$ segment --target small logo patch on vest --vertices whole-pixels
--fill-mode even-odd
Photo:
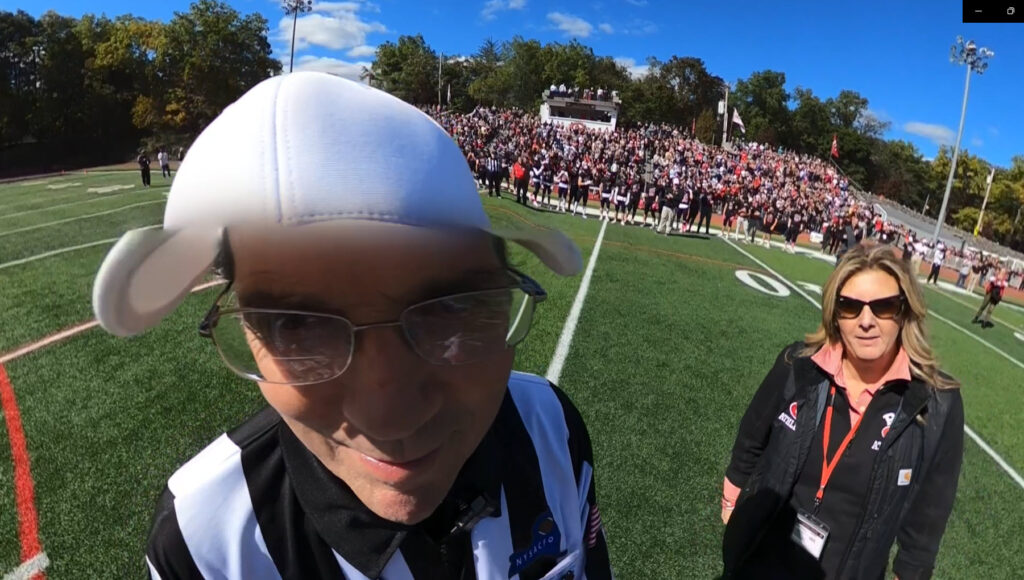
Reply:
[[[530,545],[527,549],[514,553],[509,557],[510,565],[508,576],[510,578],[518,574],[540,558],[546,556],[556,558],[560,555],[561,534],[550,510],[538,517],[533,527],[532,539]]]
[[[795,401],[789,404],[787,411],[784,411],[776,418],[791,430],[796,431],[796,426],[795,422],[797,415],[797,403]]]

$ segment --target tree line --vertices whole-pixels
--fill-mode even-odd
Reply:
[[[440,55],[420,34],[379,45],[373,65],[362,72],[365,80],[414,104],[440,104],[465,113],[477,106],[515,107],[537,112],[543,91],[552,85],[618,90],[622,103],[620,123],[629,126],[668,123],[693,132],[701,142],[721,143],[721,122],[717,103],[725,96],[725,80],[709,71],[701,58],[673,55],[665,61],[648,57],[646,74],[635,77],[612,57],[595,55],[593,49],[577,41],[545,43],[520,37],[499,43],[487,38],[472,55]],[[834,135],[838,143],[839,158],[833,161],[859,188],[897,202],[936,219],[950,168],[951,149],[943,146],[933,160],[927,160],[910,141],[884,139],[889,123],[871,113],[868,99],[854,90],[845,89],[833,96],[819,96],[809,87],[786,88],[786,74],[780,71],[763,70],[733,82],[728,106],[737,108],[747,130],[731,136],[821,158],[829,158]],[[1011,167],[997,169],[981,232],[984,236],[1017,249],[1024,249],[1024,229],[1019,212],[1024,196],[1024,156],[1014,156]],[[966,150],[961,150],[946,221],[970,233],[975,229],[989,171],[986,161]]]
[[[226,4],[215,0],[200,0],[165,22],[124,15],[112,18],[87,14],[78,19],[48,12],[37,19],[24,11],[0,13],[0,175],[128,160],[140,146],[186,146],[221,110],[258,82],[281,71],[280,61],[271,57],[267,20],[259,14],[242,15]]]
[[[130,159],[139,147],[186,145],[227,105],[264,78],[281,73],[281,63],[271,55],[268,20],[258,14],[242,14],[219,0],[198,0],[185,12],[178,12],[165,22],[124,15],[111,18],[87,14],[78,19],[49,12],[36,19],[25,12],[0,11],[0,176]],[[665,60],[647,58],[645,74],[635,77],[621,64],[577,41],[544,43],[518,36],[501,43],[488,39],[471,55],[441,55],[419,34],[379,44],[372,66],[363,72],[365,80],[414,104],[440,104],[465,113],[480,105],[537,110],[543,91],[553,84],[618,91],[623,102],[619,121],[627,125],[670,124],[691,131],[703,142],[721,142],[717,104],[724,95],[725,80],[709,71],[701,58],[674,55]],[[829,156],[833,135],[837,136],[840,156],[836,163],[861,188],[936,217],[949,168],[951,151],[945,147],[929,162],[911,142],[883,138],[889,123],[870,114],[868,99],[851,89],[823,98],[805,86],[787,90],[785,72],[764,70],[734,81],[729,100],[745,121],[745,139],[824,158]],[[1018,211],[1024,198],[1024,156],[1016,156],[1011,167],[997,170],[982,232],[987,238],[1024,249],[1024,228]],[[986,161],[967,151],[961,152],[948,213],[950,223],[968,231],[974,230],[988,175]]]

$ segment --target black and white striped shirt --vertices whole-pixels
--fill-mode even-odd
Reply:
[[[500,411],[482,442],[462,469],[448,495],[434,514],[415,526],[399,525],[376,516],[296,438],[279,416],[269,407],[229,433],[222,435],[173,474],[158,505],[145,558],[152,578],[222,578],[229,579],[326,578],[403,580],[445,578],[581,580],[611,578],[607,547],[596,502],[591,444],[581,416],[564,394],[541,377],[513,372]],[[475,514],[484,516],[467,531],[451,533],[455,524]]]

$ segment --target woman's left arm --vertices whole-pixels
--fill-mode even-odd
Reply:
[[[893,566],[894,573],[903,580],[930,579],[943,533],[954,503],[963,456],[964,416],[962,399],[958,391],[953,393],[945,423],[934,456],[931,460],[927,480],[919,482],[920,488],[899,530],[897,538],[899,547]]]

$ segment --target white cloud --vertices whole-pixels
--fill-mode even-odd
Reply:
[[[374,56],[376,53],[376,47],[365,45],[362,45],[351,48],[347,53],[347,55],[352,58],[357,58],[361,57]]]
[[[875,119],[882,122],[891,123],[893,119],[885,110],[868,108],[864,113],[867,116],[873,117]]]
[[[999,136],[999,132],[998,128],[993,126],[989,126],[987,130],[988,130],[988,134],[992,137],[997,137]]]
[[[635,59],[628,57],[615,57],[614,61],[627,69],[631,77],[636,78],[642,77],[648,74],[649,70],[649,66],[645,64],[641,65],[637,64]]]
[[[488,0],[481,11],[481,17],[485,20],[492,20],[496,17],[497,13],[506,10],[521,10],[526,6],[527,0]]]
[[[983,140],[977,137],[973,137],[970,141],[971,146],[974,147],[982,147],[983,145]]]
[[[349,49],[366,45],[367,34],[388,32],[387,28],[380,22],[364,20],[359,13],[365,9],[373,11],[375,5],[356,2],[335,2],[327,1],[315,3],[313,12],[299,17],[296,24],[295,41],[296,52],[311,46],[319,46],[334,50]],[[292,31],[292,19],[284,16],[279,23],[276,39],[285,46],[283,53],[287,53],[290,44]]]
[[[574,37],[585,38],[589,36],[593,31],[593,25],[583,19],[573,15],[557,12],[552,12],[547,15],[548,20],[552,22],[556,27],[568,36]]]
[[[905,132],[927,138],[937,145],[948,145],[953,142],[955,135],[953,130],[943,125],[918,122],[907,122],[902,126]]]
[[[658,28],[657,24],[651,21],[640,19],[635,19],[623,28],[626,35],[644,36],[651,35],[657,32]]]
[[[359,81],[364,67],[369,69],[372,63],[360,61],[358,62],[351,62],[329,57],[308,55],[305,55],[297,58],[295,65],[295,71],[314,71],[331,73],[342,77],[354,80]]]
[[[647,0],[626,0],[626,2],[634,6],[642,7],[647,6],[648,2]]]
[[[602,23],[598,25],[598,29],[602,32],[606,34],[613,34],[614,30],[611,24],[607,23]]]

